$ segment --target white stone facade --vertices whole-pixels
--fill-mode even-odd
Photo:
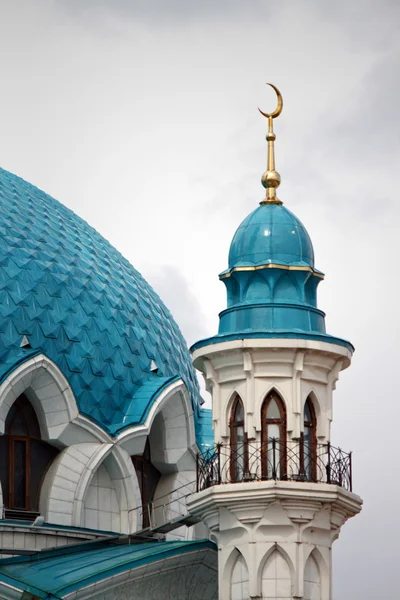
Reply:
[[[228,478],[219,485],[213,484],[191,497],[188,504],[190,511],[203,519],[219,549],[219,600],[275,599],[331,600],[331,548],[345,521],[361,510],[361,498],[339,486],[320,477],[319,482],[263,477],[253,468],[252,478],[265,479],[229,483],[229,470],[221,466],[222,478]],[[194,364],[204,375],[207,387],[212,394],[214,439],[230,452],[232,411],[235,400],[239,396],[244,406],[244,425],[247,446],[261,447],[263,426],[262,419],[262,406],[271,390],[276,391],[284,404],[286,445],[300,444],[304,433],[304,407],[307,400],[312,403],[316,422],[316,444],[324,445],[330,442],[330,427],[332,419],[332,395],[340,371],[350,365],[351,353],[343,346],[315,341],[295,339],[244,339],[205,346],[194,352]]]
[[[343,523],[361,509],[361,500],[354,494],[333,483],[302,481],[249,481],[216,485],[195,494],[196,468],[196,448],[192,409],[185,385],[180,381],[174,382],[159,395],[143,425],[129,428],[114,439],[79,413],[71,388],[56,366],[43,355],[26,363],[13,372],[0,388],[0,424],[2,428],[13,402],[24,392],[37,413],[42,439],[60,450],[47,470],[41,486],[39,512],[47,525],[35,527],[5,524],[0,532],[7,557],[15,551],[29,551],[71,544],[105,535],[131,534],[141,529],[143,514],[140,486],[131,456],[142,454],[147,438],[152,446],[152,461],[160,473],[151,513],[153,528],[189,513],[202,521],[194,527],[183,526],[168,533],[167,538],[181,540],[210,535],[219,548],[219,600],[275,599],[331,600],[331,549]],[[332,417],[332,394],[340,371],[350,364],[351,354],[345,347],[321,342],[261,339],[221,343],[197,350],[194,355],[195,365],[203,372],[213,399],[213,424],[216,442],[229,448],[231,412],[235,398],[240,397],[244,407],[244,428],[248,444],[262,444],[262,406],[267,395],[275,389],[284,404],[287,442],[297,444],[303,435],[304,407],[307,398],[312,403],[316,419],[316,439],[319,445],[329,442]],[[191,572],[196,582],[195,569],[190,569],[182,576],[192,598],[207,599],[207,588],[191,592]],[[156,599],[172,576],[163,574],[157,583],[152,579],[152,594]],[[139,593],[140,585],[135,577],[124,585],[124,594]],[[110,597],[121,597],[116,586]]]
[[[212,395],[213,422],[215,443],[229,441],[229,425],[231,408],[236,395],[240,396],[245,406],[245,428],[249,440],[261,440],[261,407],[268,393],[273,389],[277,391],[285,404],[287,417],[287,432],[290,439],[298,439],[302,430],[305,400],[311,395],[316,415],[318,441],[323,443],[329,440],[332,417],[332,393],[341,370],[349,366],[352,354],[345,347],[322,342],[298,339],[245,339],[217,344],[196,350],[193,356],[195,366],[203,373],[208,390]]]
[[[40,490],[39,512],[45,523],[55,526],[43,528],[42,536],[40,526],[33,530],[26,527],[23,533],[20,526],[3,525],[7,552],[13,548],[29,550],[72,543],[80,539],[93,539],[97,534],[78,532],[83,529],[121,534],[130,534],[141,529],[142,502],[138,479],[130,456],[142,453],[147,438],[151,440],[153,453],[152,460],[161,474],[155,494],[155,499],[161,498],[159,503],[168,504],[165,511],[154,511],[155,524],[161,524],[165,518],[174,518],[175,514],[187,512],[182,496],[194,490],[197,446],[196,447],[191,402],[185,386],[179,379],[164,390],[154,403],[144,424],[126,429],[118,436],[113,438],[102,429],[80,414],[71,388],[57,366],[42,354],[26,362],[15,370],[0,387],[0,429],[4,430],[5,421],[12,405],[21,394],[25,394],[33,406],[38,419],[42,439],[58,449],[59,453],[46,471]],[[176,534],[176,538],[187,538],[186,527]],[[172,503],[166,501],[176,488],[182,489],[180,493],[176,492]],[[76,532],[66,534],[62,527],[75,528]],[[0,511],[4,511],[0,484]]]

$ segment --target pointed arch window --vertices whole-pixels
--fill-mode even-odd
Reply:
[[[231,410],[230,425],[230,472],[231,480],[234,482],[242,481],[246,473],[247,455],[247,443],[245,431],[244,414],[244,408],[243,403],[240,397],[236,396]]]
[[[42,440],[39,425],[35,411],[26,396],[22,394],[13,404],[6,418],[4,435],[0,437],[0,476],[3,492],[4,505],[11,515],[15,512],[20,513],[38,512],[40,489],[45,473],[47,469],[59,451],[48,443]]]
[[[161,477],[161,474],[156,467],[152,464],[150,443],[147,437],[144,450],[142,455],[135,455],[131,457],[138,479],[142,503],[142,524],[143,528],[150,526],[151,522],[152,508],[152,504],[155,494],[157,485]]]
[[[316,419],[314,407],[310,395],[306,401],[304,407],[304,427],[301,442],[301,468],[302,474],[307,481],[314,481],[316,478]]]
[[[286,479],[286,413],[285,406],[281,398],[277,392],[273,389],[267,396],[264,401],[262,408],[262,450],[261,454],[262,466],[262,477],[266,479]]]

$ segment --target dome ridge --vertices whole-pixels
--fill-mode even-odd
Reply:
[[[153,289],[123,255],[81,217],[44,192],[19,177],[0,168],[0,379],[27,356],[41,351],[57,364],[69,381],[81,412],[110,432],[121,423],[138,390],[149,380],[156,378],[182,377],[190,393],[194,407],[198,406],[199,394],[197,379],[184,338],[170,312]],[[28,337],[30,349],[19,348],[23,335]],[[157,375],[151,369],[151,361],[155,361],[158,367]]]

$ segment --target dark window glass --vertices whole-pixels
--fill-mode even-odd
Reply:
[[[28,399],[22,394],[13,404],[7,416],[5,426],[5,432],[10,435],[26,436],[33,437],[40,439],[41,437],[39,424],[34,410]]]
[[[24,440],[12,440],[13,471],[13,483],[12,487],[13,493],[13,508],[20,509],[27,509],[27,474],[28,476],[26,459],[27,453],[27,442]]]
[[[39,511],[39,502],[41,486],[48,468],[58,454],[60,450],[43,441],[31,437],[30,442],[30,455],[31,459],[30,480],[30,510],[35,511]]]
[[[0,438],[0,477],[3,497],[3,501],[6,507],[8,507],[9,491],[9,437],[3,434]]]
[[[142,514],[143,514],[142,524],[144,528],[150,526],[150,514],[151,508],[150,504],[153,500],[158,482],[161,476],[161,474],[151,461],[151,453],[149,441],[147,438],[144,450],[143,455],[136,455],[131,457],[135,468],[138,479],[140,489],[143,508]]]
[[[240,397],[237,396],[232,406],[232,409],[230,421],[230,450],[231,454],[230,459],[230,470],[231,480],[234,482],[242,481],[246,475],[247,457],[247,449],[244,422],[244,410],[243,403]]]
[[[15,415],[11,425],[10,432],[13,435],[24,436],[28,436],[29,432],[27,426],[24,416],[21,411],[18,411]]]
[[[310,424],[312,424],[313,419],[312,416],[312,410],[310,404],[310,399],[308,398],[305,404],[304,411],[304,419],[305,423]]]
[[[16,510],[38,511],[39,499],[41,485],[47,469],[59,451],[49,444],[41,440],[39,424],[34,410],[28,399],[22,394],[14,403],[9,412],[6,419],[4,436],[0,436],[0,477],[3,493],[4,504],[6,508]]]
[[[304,477],[309,481],[315,480],[316,476],[316,423],[315,412],[310,398],[307,398],[304,408],[304,429],[302,442],[303,446],[303,451],[302,455],[303,459],[303,463],[302,468]]]

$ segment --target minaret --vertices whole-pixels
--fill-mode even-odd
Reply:
[[[238,228],[231,243],[228,269],[219,276],[227,287],[227,308],[220,313],[219,333],[213,337],[197,342],[192,349],[194,364],[203,374],[212,398],[212,416],[216,447],[198,457],[197,492],[189,500],[189,511],[203,519],[219,549],[219,600],[276,599],[331,600],[332,563],[331,550],[343,524],[361,510],[362,500],[352,491],[352,456],[331,444],[332,396],[340,371],[349,366],[354,349],[350,342],[325,333],[324,313],[317,307],[317,286],[325,276],[315,268],[313,247],[309,235],[300,221],[282,205],[276,194],[281,179],[275,169],[273,119],[279,115],[283,106],[281,94],[273,85],[278,97],[278,108],[271,114],[261,112],[268,120],[268,168],[261,178],[267,195]]]

